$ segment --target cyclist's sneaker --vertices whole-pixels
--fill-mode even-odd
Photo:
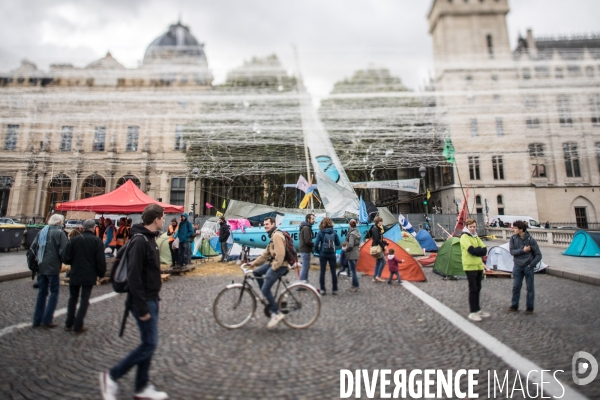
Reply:
[[[134,399],[145,400],[155,399],[158,400],[164,400],[169,398],[166,392],[157,391],[153,385],[148,385],[141,391],[134,394]]]
[[[275,328],[278,323],[285,318],[285,315],[283,313],[279,313],[277,314],[272,314],[271,317],[270,321],[268,322],[267,327],[268,329],[272,329]]]

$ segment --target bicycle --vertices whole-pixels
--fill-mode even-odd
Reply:
[[[217,323],[227,329],[235,329],[240,328],[250,321],[255,313],[258,299],[264,306],[264,312],[267,317],[271,316],[269,304],[260,291],[255,291],[249,281],[257,280],[252,274],[253,270],[244,267],[248,264],[239,265],[245,275],[242,283],[232,283],[226,286],[217,296],[213,305],[213,314]],[[293,329],[302,329],[310,327],[319,317],[321,305],[320,295],[312,285],[302,281],[298,281],[290,284],[285,275],[279,278],[275,287],[274,295],[281,313],[285,314],[284,323]],[[284,286],[282,293],[278,294],[280,286]]]

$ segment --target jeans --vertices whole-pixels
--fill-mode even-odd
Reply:
[[[401,279],[400,272],[398,271],[394,272],[390,272],[390,277],[389,275],[388,283],[392,283],[390,282],[392,281],[394,276],[396,276],[399,283],[401,282]]]
[[[180,241],[179,245],[178,254],[178,264],[182,266],[187,264],[191,261],[189,260],[190,256],[190,241],[186,242]]]
[[[148,385],[150,364],[158,343],[158,320],[159,308],[158,299],[146,301],[151,318],[146,321],[140,321],[139,314],[134,305],[130,311],[136,320],[140,332],[141,344],[110,370],[110,375],[113,380],[118,380],[130,370],[133,366],[137,365],[137,371],[135,381],[135,393],[142,391]]]
[[[222,261],[227,261],[228,257],[228,247],[227,242],[220,242],[220,247],[222,255],[221,260]]]
[[[348,265],[350,273],[352,273],[352,287],[354,287],[358,288],[359,284],[358,277],[356,269],[357,260],[348,259]]]
[[[36,303],[33,321],[33,326],[38,326],[41,324],[49,324],[53,322],[53,316],[58,301],[60,284],[59,286],[59,275],[38,275],[37,280],[39,287],[38,295]],[[46,305],[46,300],[48,296],[48,289],[50,292],[50,296]]]
[[[267,263],[254,270],[253,274],[257,281],[262,293],[269,303],[272,314],[278,314],[278,306],[271,291],[272,286],[276,283],[278,279],[288,273],[288,267],[280,267],[276,270],[272,269],[269,263]]]
[[[325,282],[325,277],[327,264],[329,261],[330,268],[333,287],[333,292],[338,292],[338,285],[336,271],[336,257],[334,253],[333,255],[329,256],[319,256],[320,266],[320,289],[322,293],[326,293]]]
[[[519,304],[521,291],[523,280],[525,277],[527,291],[526,306],[528,310],[533,310],[534,306],[534,268],[526,266],[514,266],[513,271],[513,283],[512,308],[518,308]]]
[[[65,326],[69,328],[72,328],[76,331],[80,330],[84,324],[84,319],[86,315],[93,286],[91,285],[69,285],[70,295],[68,302],[67,315]],[[81,297],[79,307],[76,314],[75,314],[77,302],[81,291]]]
[[[177,264],[178,260],[178,250],[176,247],[175,250],[172,246],[173,242],[169,242],[169,247],[171,254],[172,265],[173,265]]]
[[[480,298],[481,284],[483,276],[483,270],[477,271],[465,271],[468,280],[469,286],[469,304],[471,313],[475,313],[481,310],[480,305]]]
[[[308,276],[310,267],[311,253],[300,253],[301,260],[302,266],[300,274],[300,280],[308,281]]]
[[[376,260],[373,278],[375,278],[380,277],[383,271],[383,269],[385,265],[385,258],[382,256],[381,258],[377,259]]]

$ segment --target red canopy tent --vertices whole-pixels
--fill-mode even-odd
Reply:
[[[98,213],[107,213],[126,214],[141,213],[145,207],[151,204],[157,204],[165,209],[165,213],[183,213],[184,207],[159,202],[147,195],[142,191],[129,179],[126,183],[113,191],[106,194],[80,200],[55,204],[57,211],[90,211]]]

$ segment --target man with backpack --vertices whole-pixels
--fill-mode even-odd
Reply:
[[[134,399],[168,399],[168,395],[164,392],[158,392],[149,382],[149,370],[152,358],[158,343],[159,294],[161,287],[160,254],[155,239],[163,228],[164,222],[164,209],[156,204],[151,204],[144,209],[142,216],[142,223],[133,225],[131,229],[131,239],[117,256],[120,260],[127,259],[127,280],[128,290],[127,303],[133,316],[136,320],[141,336],[141,344],[111,369],[100,373],[100,388],[104,400],[115,400],[118,389],[117,381],[133,367],[137,365]]]
[[[227,244],[230,234],[230,229],[224,217],[220,217],[219,220],[220,227],[219,232],[219,237],[220,247],[222,255],[220,262],[227,262],[228,251]]]
[[[276,227],[275,219],[271,217],[267,217],[264,221],[264,228],[268,235],[271,241],[263,253],[253,262],[249,265],[251,269],[259,265],[253,272],[262,293],[269,303],[271,312],[271,318],[267,326],[268,329],[272,329],[286,316],[279,312],[278,306],[271,291],[272,286],[276,283],[278,279],[288,273],[288,267],[289,263],[286,259],[286,238],[283,232],[279,231]]]
[[[309,273],[311,256],[313,252],[313,246],[314,246],[312,234],[312,227],[315,221],[315,217],[314,214],[306,214],[305,221],[301,223],[300,229],[299,246],[299,251],[301,258],[302,263],[302,267],[300,275],[300,280],[308,281],[308,277]]]
[[[319,255],[320,265],[320,295],[326,295],[325,278],[327,263],[330,265],[332,284],[332,295],[338,295],[338,285],[336,271],[337,264],[336,257],[336,247],[339,247],[341,243],[336,231],[335,232],[333,222],[329,217],[325,217],[321,222],[319,226],[319,231],[315,243],[315,252]]]

